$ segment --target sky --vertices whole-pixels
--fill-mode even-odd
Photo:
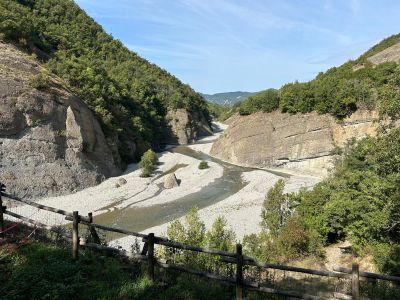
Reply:
[[[400,1],[393,0],[220,0],[74,0],[108,32],[121,41],[130,49],[151,62],[156,64],[190,85],[198,92],[211,93],[234,91],[258,91],[270,88],[278,88],[287,82],[312,80],[319,72],[356,58],[383,38],[400,32]]]

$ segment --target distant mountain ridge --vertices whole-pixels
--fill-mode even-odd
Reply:
[[[211,94],[201,94],[207,101],[224,105],[231,105],[239,101],[244,101],[244,100],[257,93],[247,92],[238,91],[234,92],[227,92]]]

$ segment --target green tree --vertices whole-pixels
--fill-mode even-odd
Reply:
[[[227,220],[223,217],[218,217],[214,222],[212,227],[206,234],[206,239],[208,247],[215,249],[218,249],[226,251],[233,251],[233,246],[235,242],[235,233],[231,230],[226,229],[227,224]]]
[[[169,239],[177,241],[184,244],[228,251],[232,251],[234,247],[235,236],[233,231],[226,228],[226,219],[222,217],[217,218],[209,231],[206,231],[205,225],[200,219],[198,215],[198,210],[196,207],[191,209],[185,217],[184,222],[177,220],[173,221],[167,228],[167,236]],[[232,266],[221,263],[217,257],[208,255],[203,253],[198,253],[190,251],[182,251],[174,249],[166,248],[160,251],[160,255],[177,263],[181,263],[203,269],[211,270],[228,275],[232,274],[233,270]]]
[[[140,177],[150,177],[154,171],[158,162],[158,158],[156,154],[153,150],[149,149],[142,156],[139,164],[142,170]]]
[[[287,196],[283,192],[285,185],[284,180],[280,179],[276,183],[268,192],[264,201],[263,204],[261,216],[262,216],[262,226],[270,232],[272,236],[276,237],[278,234],[280,229],[284,223],[286,218],[288,217],[288,212],[286,208],[285,210],[285,205],[287,205]]]

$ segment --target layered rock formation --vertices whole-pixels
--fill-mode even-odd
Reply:
[[[335,149],[344,146],[348,140],[354,138],[358,139],[370,135],[375,135],[378,125],[375,121],[379,118],[377,112],[371,111],[358,111],[340,123],[329,115],[320,115],[316,113],[289,115],[278,112],[268,113],[258,113],[248,116],[237,116],[230,120],[230,126],[213,145],[211,154],[221,159],[237,164],[256,167],[280,167],[297,170],[307,173],[318,175],[325,175],[330,167]]]

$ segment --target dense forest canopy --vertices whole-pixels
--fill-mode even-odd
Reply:
[[[271,112],[276,110],[289,113],[307,113],[313,111],[323,114],[330,114],[339,119],[345,118],[360,108],[377,109],[383,114],[388,114],[394,118],[393,112],[399,104],[400,94],[400,66],[395,62],[386,62],[378,65],[374,65],[366,59],[400,42],[400,33],[385,39],[370,49],[356,60],[348,62],[339,67],[334,67],[324,72],[319,73],[316,78],[308,82],[294,82],[283,85],[279,90],[269,89],[256,94],[243,101],[236,103],[231,107],[225,107],[225,117],[236,113],[247,115],[260,111],[265,112]]]
[[[125,47],[122,43],[108,34],[91,18],[71,0],[3,0],[0,4],[0,33],[3,40],[12,42],[30,52],[46,63],[49,69],[67,82],[73,92],[80,96],[92,109],[100,121],[107,136],[117,140],[120,155],[125,162],[132,160],[127,149],[126,141],[134,137],[149,146],[157,144],[163,134],[166,112],[171,109],[184,108],[190,111],[202,112],[209,121],[207,104],[201,96],[169,73],[150,63]]]

